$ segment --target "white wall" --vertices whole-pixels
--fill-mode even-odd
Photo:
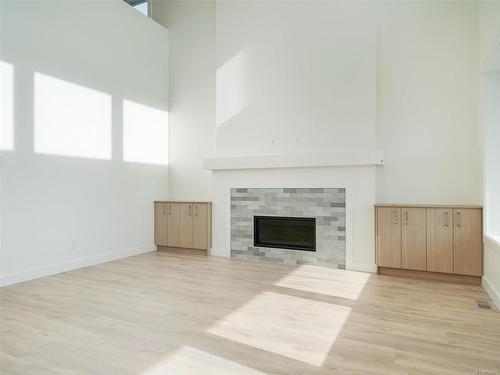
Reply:
[[[212,2],[170,2],[154,1],[153,16],[171,29],[173,42],[172,89],[172,192],[174,197],[204,199],[210,196],[210,174],[199,169],[202,158],[208,155],[246,155],[328,151],[379,147],[384,150],[385,165],[377,171],[377,202],[439,203],[482,203],[481,170],[481,136],[479,132],[477,39],[478,35],[477,4],[473,2],[275,2],[268,1],[217,2],[215,10]],[[210,72],[211,49],[216,49],[216,104]],[[217,115],[215,136],[213,114],[209,106],[215,106]],[[189,148],[193,140],[199,147]]]
[[[168,1],[154,0],[152,4],[152,17],[167,28],[170,33],[171,60],[170,135],[172,141],[170,145],[170,190],[172,199],[183,200],[210,200],[211,174],[201,168],[202,158],[213,153],[215,145],[215,1]]]
[[[376,33],[376,3],[283,1],[245,1],[241,2],[217,2],[217,119],[216,152],[220,155],[255,155],[349,150],[353,148],[372,150],[375,146]]]
[[[484,242],[484,264],[482,285],[486,290],[495,303],[497,307],[500,307],[500,242],[485,237]]]
[[[500,2],[479,1],[479,37],[481,73],[481,122],[483,127],[484,141],[484,173],[485,185],[484,194],[485,216],[485,233],[500,235],[500,194],[500,170],[498,166],[500,162],[500,152],[498,152],[500,143]],[[500,263],[497,268],[500,270]],[[492,210],[492,206],[497,208]]]
[[[485,195],[484,199],[485,213],[485,233],[488,234],[500,236],[500,69],[496,72],[487,74],[483,76],[483,93],[484,97],[483,108],[484,140],[485,164],[484,162],[485,185]]]
[[[381,2],[379,10],[377,97],[377,110],[378,146],[384,150],[385,165],[377,172],[377,198],[378,202],[480,204],[482,195],[481,158],[481,137],[478,119],[479,80],[477,54],[477,5],[473,2],[455,2],[419,1],[415,2]]]
[[[500,42],[500,1],[484,1],[482,0],[478,2],[479,38],[479,59],[481,64],[484,65],[492,53],[496,43]]]
[[[500,235],[498,223],[500,223],[499,211],[491,211],[492,206],[500,209],[500,186],[499,161],[500,155],[499,151],[500,137],[500,2],[479,1],[479,59],[482,74],[481,85],[481,121],[484,128],[484,138],[485,160],[484,166],[485,188],[484,200],[485,210],[485,218],[484,259],[484,268],[483,285],[498,307],[500,307]],[[496,234],[496,240],[490,236]]]
[[[124,162],[122,156],[122,100],[127,99],[166,111],[168,110],[168,35],[167,31],[120,0],[102,2],[80,1],[3,1],[1,19],[1,59],[14,65],[15,105],[15,146],[13,151],[4,151],[1,186],[2,230],[2,283],[6,284],[153,249],[153,199],[168,199],[168,166],[131,163]],[[34,124],[37,120],[33,109],[34,101],[34,76],[36,72],[109,94],[112,99],[112,158],[109,160],[34,154]]]

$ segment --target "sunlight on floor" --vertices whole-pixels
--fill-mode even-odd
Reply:
[[[34,73],[34,116],[35,130],[34,149],[35,153],[98,159],[111,159],[111,95],[40,73]]]
[[[14,69],[12,64],[0,60],[0,150],[13,150],[13,92]]]
[[[351,311],[348,307],[270,292],[263,292],[212,327],[208,329],[210,333],[247,345],[297,360],[317,366],[322,365]]]
[[[274,284],[276,286],[294,289],[331,296],[357,300],[371,274],[358,272],[308,266],[302,266]]]
[[[124,100],[123,105],[123,161],[153,164],[168,165],[169,161],[169,117],[168,112],[128,100]]]
[[[165,357],[164,359],[154,366],[141,373],[141,375],[162,375],[171,374],[180,375],[187,374],[220,375],[265,375],[261,372],[241,365],[223,358],[189,346],[184,346],[176,352]]]

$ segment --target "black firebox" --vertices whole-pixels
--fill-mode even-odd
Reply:
[[[316,251],[316,218],[292,217],[264,216],[254,216],[254,246],[261,247],[282,248],[287,249],[311,251]]]

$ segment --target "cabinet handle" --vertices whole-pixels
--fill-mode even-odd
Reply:
[[[408,211],[404,211],[403,214],[404,212],[404,220],[403,224],[408,225]]]
[[[170,217],[171,213],[171,205],[168,205],[168,214]]]
[[[162,205],[163,209],[163,215],[166,215],[166,205],[164,204]]]
[[[462,218],[461,213],[459,210],[457,213],[457,227],[461,227],[462,223]]]
[[[445,214],[445,220],[444,224],[447,228],[449,225],[449,212],[447,211],[443,214]]]
[[[188,207],[188,216],[191,216],[192,211],[192,207],[190,204]]]
[[[394,216],[394,220],[393,224],[398,224],[398,211],[393,211]]]
[[[198,216],[197,211],[197,207],[199,206],[195,205],[194,208],[195,217],[196,216]]]

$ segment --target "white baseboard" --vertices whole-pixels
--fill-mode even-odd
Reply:
[[[489,281],[484,275],[482,278],[482,285],[483,287],[486,291],[495,304],[498,309],[500,309],[500,291],[496,290],[494,286]]]
[[[5,286],[56,274],[103,263],[131,256],[154,251],[156,248],[154,244],[149,244],[134,248],[110,252],[95,256],[73,260],[72,261],[49,265],[43,267],[30,269],[24,271],[3,275],[1,276],[0,285]]]
[[[229,251],[222,249],[211,248],[210,251],[210,255],[212,256],[216,256],[229,258],[230,256],[230,251]]]
[[[378,268],[376,264],[374,263],[357,262],[353,262],[351,263],[346,265],[346,269],[351,271],[355,271],[372,273],[376,273],[378,272]]]

